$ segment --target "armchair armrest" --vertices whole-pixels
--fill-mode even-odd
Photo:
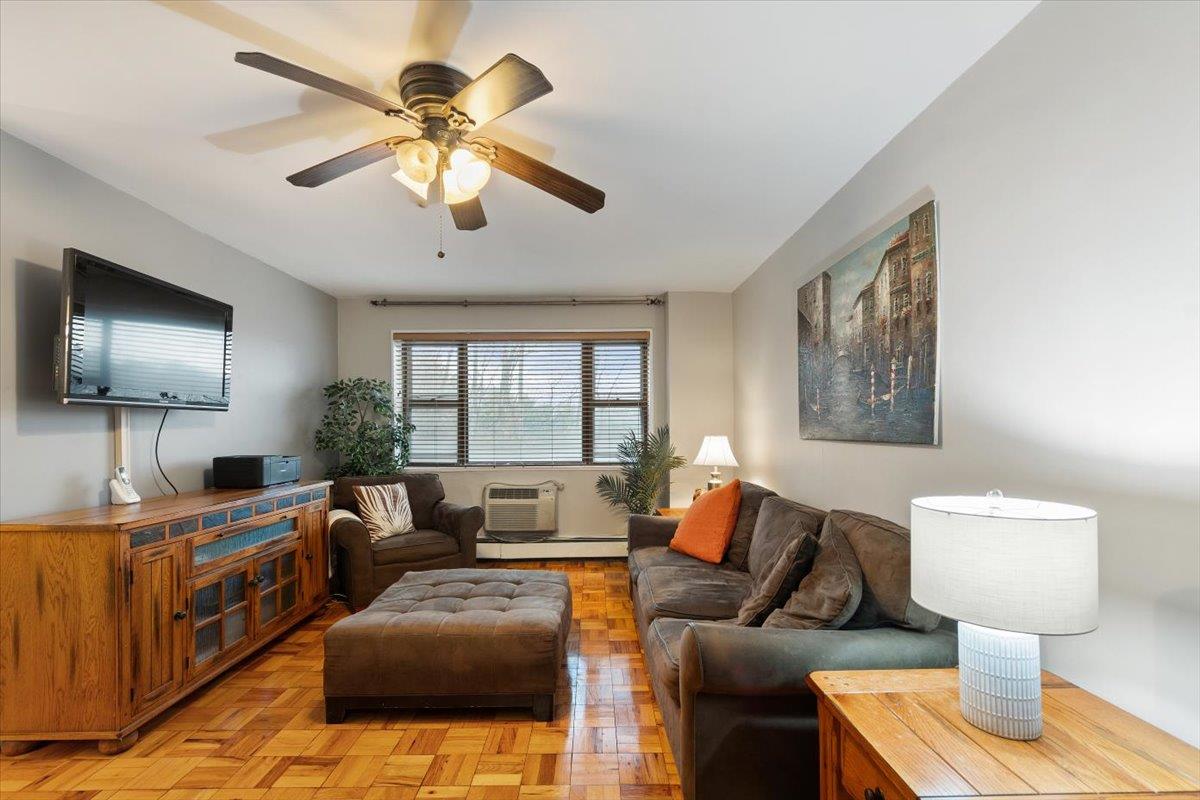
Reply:
[[[681,697],[699,694],[752,695],[777,695],[809,693],[805,678],[813,671],[926,668],[949,667],[957,665],[957,640],[952,632],[940,629],[927,633],[895,628],[878,628],[866,630],[799,630],[748,628],[726,625],[696,623],[688,626],[681,639],[680,660]]]
[[[370,537],[365,524],[357,515],[345,510],[336,510],[330,514],[329,537],[335,554],[337,567],[336,572],[342,588],[352,608],[356,610],[366,605],[373,595],[373,566]]]
[[[628,517],[628,547],[629,551],[641,548],[655,546],[667,546],[670,542],[680,521],[679,517],[664,517],[647,515],[633,514]]]
[[[441,532],[458,539],[464,566],[474,566],[476,562],[477,535],[484,522],[483,508],[476,506],[467,507],[439,500],[434,506],[433,513],[434,526]]]

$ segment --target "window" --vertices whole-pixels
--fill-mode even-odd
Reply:
[[[393,334],[393,350],[395,399],[413,426],[411,460],[414,465],[573,465],[615,462],[618,444],[631,432],[641,436],[648,425],[647,382],[648,332],[557,333]]]

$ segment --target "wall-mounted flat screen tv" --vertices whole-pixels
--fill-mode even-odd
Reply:
[[[72,248],[64,249],[61,344],[56,353],[56,381],[61,402],[227,411],[230,399],[232,328],[232,306]]]

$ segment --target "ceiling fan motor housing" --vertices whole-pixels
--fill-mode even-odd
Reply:
[[[470,78],[459,70],[438,62],[419,62],[408,65],[399,75],[399,89],[401,97],[406,108],[424,118],[432,116],[441,116],[441,112],[447,101],[456,95],[471,82]]]

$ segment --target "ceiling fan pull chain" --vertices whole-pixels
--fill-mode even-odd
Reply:
[[[436,256],[440,259],[444,259],[445,255],[443,237],[443,229],[444,207],[439,204],[438,213],[438,223],[439,249]]]

